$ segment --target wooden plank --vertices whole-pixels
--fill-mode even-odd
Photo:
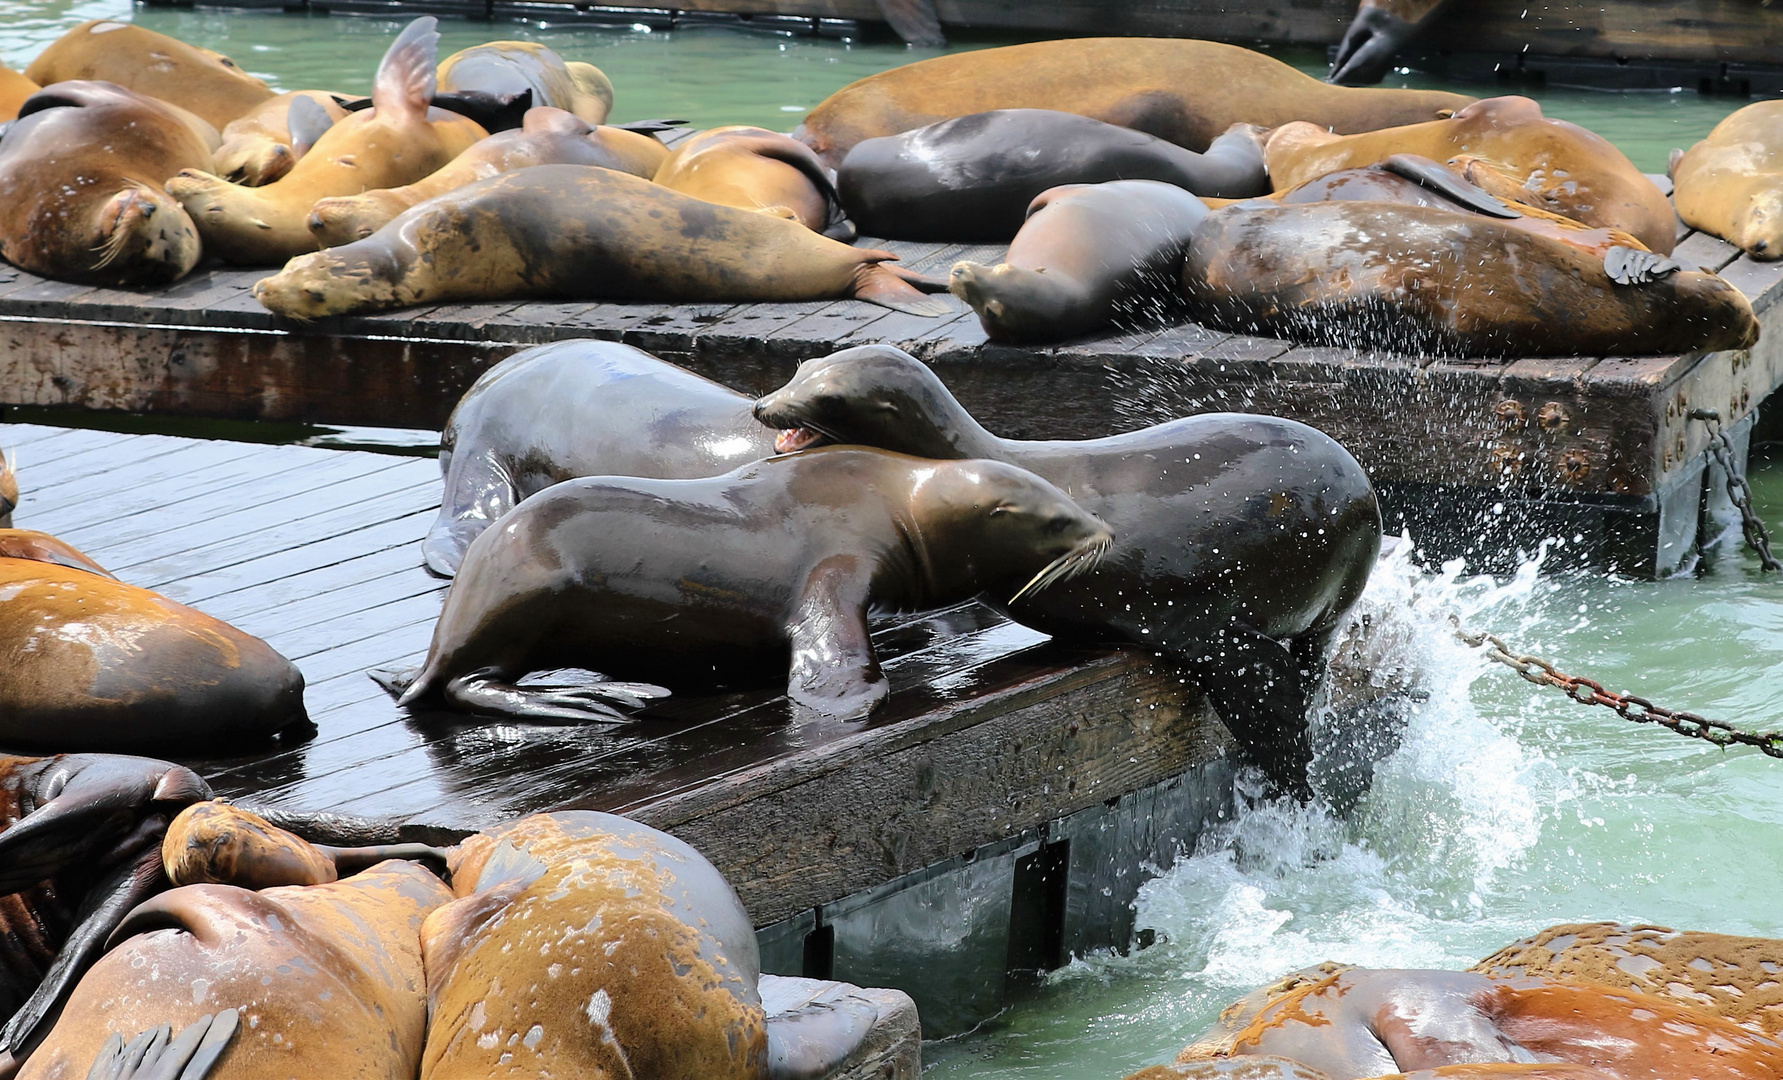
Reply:
[[[1740,256],[1740,249],[1725,241],[1706,233],[1692,232],[1673,249],[1672,258],[1687,268],[1700,268],[1711,273],[1717,272]]]

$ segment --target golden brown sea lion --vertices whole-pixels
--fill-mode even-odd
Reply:
[[[437,20],[430,16],[414,20],[393,42],[379,66],[374,87],[374,108],[334,123],[283,178],[256,189],[234,185],[201,170],[186,169],[167,182],[166,189],[186,207],[201,232],[207,253],[243,265],[274,265],[317,247],[306,221],[313,204],[321,198],[409,184],[435,171],[487,134],[470,119],[428,106],[434,90],[434,60],[438,44]]]
[[[39,90],[40,86],[21,73],[8,68],[4,64],[0,64],[0,123],[15,118],[19,108],[27,98]]]
[[[1351,135],[1336,135],[1315,123],[1298,122],[1284,125],[1269,136],[1265,153],[1271,181],[1279,191],[1338,170],[1372,165],[1396,154],[1414,154],[1444,162],[1463,154],[1479,158],[1511,177],[1521,188],[1520,200],[1591,226],[1617,228],[1636,236],[1652,251],[1669,254],[1675,243],[1675,216],[1665,195],[1610,142],[1576,124],[1543,117],[1538,102],[1514,95],[1476,102],[1443,119]]]
[[[275,94],[263,81],[246,73],[226,57],[125,22],[103,19],[79,24],[45,49],[26,70],[25,76],[41,85],[74,80],[104,80],[184,107],[219,129]]]
[[[784,135],[751,126],[724,126],[700,133],[680,142],[653,178],[659,184],[698,199],[794,220],[815,231],[841,240],[850,240],[856,234],[824,165],[806,145]]]
[[[369,847],[341,848],[312,844],[244,808],[217,801],[203,801],[186,808],[169,824],[160,848],[165,875],[174,885],[227,884],[255,890],[283,886],[326,884],[391,859],[426,862],[444,871],[447,853],[422,844],[392,844]]]
[[[605,124],[611,110],[614,88],[598,67],[582,62],[567,62],[543,44],[518,41],[493,41],[459,51],[439,63],[437,73],[440,93],[478,93],[500,100],[530,90],[533,105],[554,107],[573,113],[591,125]]]
[[[1736,110],[1687,152],[1673,150],[1669,170],[1674,182],[1674,199],[1678,214],[1686,224],[1734,243],[1756,258],[1768,260],[1783,258],[1783,101],[1762,101]]]
[[[211,149],[177,108],[152,98],[105,82],[62,82],[30,97],[0,143],[0,257],[30,272],[61,280],[100,285],[161,285],[185,275],[199,261],[200,245],[198,230],[179,203],[161,189],[165,179],[181,169],[209,167]]]
[[[43,562],[91,572],[116,580],[113,575],[88,556],[58,538],[36,531],[14,529],[9,526],[0,527],[0,558]],[[5,474],[0,473],[0,506],[6,502]],[[8,514],[0,517],[0,523],[10,518]]]
[[[1271,127],[1302,119],[1346,133],[1414,123],[1469,104],[1471,97],[1436,91],[1343,88],[1325,84],[1259,52],[1216,42],[1158,38],[1093,38],[1049,41],[953,54],[906,65],[856,81],[836,92],[810,112],[794,136],[810,144],[829,165],[837,167],[856,142],[922,127],[954,117],[1002,109],[1049,109],[1080,114],[1163,138],[1199,152],[1236,122]]]
[[[670,152],[653,136],[613,126],[594,126],[566,111],[551,107],[529,109],[521,129],[500,132],[481,140],[435,172],[406,186],[317,200],[306,223],[322,248],[363,240],[408,209],[431,198],[487,178],[542,164],[564,164],[605,167],[650,180]]]
[[[791,301],[851,297],[929,316],[949,309],[917,292],[909,282],[928,280],[885,265],[895,254],[840,244],[791,221],[703,202],[629,175],[598,167],[552,165],[534,167],[471,184],[413,207],[367,239],[293,259],[280,273],[256,283],[255,296],[273,312],[301,319],[443,301],[548,297],[670,301]]]
[[[215,154],[215,172],[225,180],[247,186],[262,186],[283,177],[330,126],[348,114],[330,92],[311,90],[281,94],[255,107],[222,129],[222,142]]]

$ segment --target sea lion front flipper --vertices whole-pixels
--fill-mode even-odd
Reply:
[[[1679,163],[1684,156],[1685,152],[1682,148],[1675,147],[1669,152],[1666,176],[1675,180],[1676,170]]]
[[[432,16],[422,16],[409,23],[387,50],[376,72],[372,97],[373,108],[383,117],[407,117],[417,123],[423,122],[437,90],[438,19]]]
[[[447,578],[455,576],[465,551],[473,540],[520,501],[518,486],[506,464],[491,451],[473,446],[442,451],[441,459],[445,490],[441,509],[422,544],[424,562],[428,570],[436,576]]]
[[[947,43],[933,0],[877,0],[877,6],[885,20],[907,45],[917,47],[944,47]]]
[[[1250,761],[1260,767],[1277,790],[1305,803],[1313,797],[1309,777],[1312,754],[1306,714],[1312,694],[1311,676],[1302,672],[1301,663],[1289,647],[1250,628],[1234,624],[1225,627],[1200,647],[1179,655],[1191,665],[1194,675]]]
[[[1381,166],[1386,171],[1409,180],[1462,206],[1488,216],[1511,219],[1524,216],[1452,169],[1432,159],[1413,154],[1395,154],[1384,160]]]
[[[787,695],[797,703],[828,715],[848,719],[863,718],[890,693],[873,651],[866,619],[868,584],[863,579],[855,556],[834,556],[821,562],[811,573],[786,631],[792,652]]]
[[[901,273],[880,262],[861,263],[856,269],[852,294],[854,298],[896,310],[926,317],[937,317],[952,313],[953,309],[943,302],[926,297],[908,278],[910,271]],[[923,275],[912,275],[920,279]]]
[[[301,157],[335,122],[326,109],[312,98],[305,96],[293,97],[287,112],[287,125],[290,138],[289,145],[295,155]]]
[[[641,708],[650,700],[670,696],[670,690],[651,684],[604,681],[578,685],[566,684],[525,686],[503,680],[493,669],[481,669],[448,681],[442,693],[450,704],[464,711],[493,714],[527,722],[548,724],[629,723],[634,718],[614,707]]]
[[[602,125],[641,134],[654,135],[686,125],[689,121],[678,119],[646,119],[617,124]]]
[[[1604,254],[1604,270],[1612,281],[1619,285],[1634,285],[1652,283],[1683,269],[1676,261],[1653,252],[1614,245]]]

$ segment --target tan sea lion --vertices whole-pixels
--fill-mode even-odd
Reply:
[[[409,184],[438,169],[487,134],[480,126],[462,116],[428,107],[434,88],[434,61],[439,37],[433,16],[413,20],[390,46],[378,68],[374,90],[374,108],[334,123],[285,176],[265,186],[252,188],[231,184],[203,170],[185,169],[166,183],[167,190],[184,205],[202,234],[206,251],[230,262],[247,265],[275,265],[317,246],[306,222],[312,206],[321,198]]]
[[[42,562],[87,571],[115,580],[115,576],[86,555],[60,539],[41,532],[17,529],[6,525],[0,528],[0,558]],[[0,471],[0,506],[6,505],[6,474]],[[0,523],[8,522],[11,517],[9,513],[0,516]]]
[[[19,108],[28,97],[37,92],[41,87],[23,74],[8,68],[4,64],[0,64],[0,123],[16,117]]]
[[[1717,124],[1708,137],[1684,151],[1673,150],[1668,170],[1675,184],[1673,197],[1679,217],[1688,225],[1729,241],[1758,259],[1773,260],[1783,257],[1783,101],[1763,101],[1742,107]]]
[[[567,62],[545,45],[519,41],[493,41],[459,51],[440,62],[436,71],[440,93],[476,93],[502,99],[530,90],[533,105],[554,107],[573,113],[592,126],[606,123],[611,110],[614,92],[610,81],[598,67],[582,62]]]
[[[190,271],[200,258],[199,232],[180,204],[161,189],[164,179],[185,168],[210,166],[210,148],[191,124],[197,119],[159,100],[108,83],[75,81],[57,84],[30,97],[0,141],[0,257],[32,273],[61,280],[100,285],[148,285],[169,283]]]
[[[1332,346],[1451,356],[1645,355],[1748,347],[1758,339],[1758,323],[1744,294],[1716,275],[1687,271],[1651,252],[1612,248],[1604,258],[1498,220],[1427,207],[1371,202],[1326,202],[1264,209],[1235,205],[1210,213],[1196,232],[1183,273],[1183,291],[1198,319],[1219,328]]]
[[[594,126],[566,111],[551,107],[529,109],[521,129],[500,132],[479,141],[436,172],[405,186],[317,200],[306,223],[322,248],[336,246],[368,237],[400,214],[426,200],[491,177],[542,164],[598,166],[650,179],[669,155],[668,149],[652,135],[610,126]]]
[[[1330,82],[1340,85],[1359,86],[1379,83],[1390,69],[1397,53],[1426,27],[1448,0],[1361,0],[1356,14],[1340,42],[1331,64]]]
[[[1485,160],[1520,186],[1520,200],[1594,227],[1618,228],[1635,236],[1653,252],[1670,253],[1675,243],[1675,217],[1666,196],[1609,141],[1575,124],[1543,117],[1537,101],[1513,95],[1476,102],[1443,119],[1351,135],[1334,134],[1316,123],[1287,123],[1268,136],[1265,153],[1271,180],[1278,191],[1338,170],[1372,165],[1396,154],[1414,154],[1444,162],[1464,154]],[[1487,187],[1491,194],[1504,198],[1504,193]]]
[[[815,231],[840,240],[851,240],[855,233],[825,166],[806,145],[781,134],[750,126],[725,126],[702,132],[680,142],[653,178],[659,184],[698,199],[794,220]]]
[[[227,125],[222,132],[222,142],[214,156],[216,174],[226,180],[246,186],[261,186],[282,178],[332,124],[346,117],[347,112],[329,91],[306,90],[286,93],[267,100]]]
[[[910,64],[858,80],[836,92],[810,112],[794,136],[810,144],[829,165],[838,166],[851,147],[865,139],[896,134],[958,116],[1003,109],[1049,109],[1075,113],[1157,136],[1198,152],[1206,149],[1214,138],[1238,122],[1274,127],[1300,119],[1348,133],[1413,123],[1468,105],[1472,98],[1436,91],[1343,88],[1328,85],[1258,52],[1217,42],[1161,38],[1089,38],[1048,41],[957,53]]]
[[[25,76],[40,85],[76,80],[98,80],[112,83],[184,107],[219,129],[275,94],[263,81],[244,72],[229,58],[125,22],[103,19],[79,24],[49,46],[26,69]]]
[[[223,884],[256,890],[284,886],[327,884],[394,858],[422,862],[444,871],[447,860],[446,852],[422,844],[396,844],[349,848],[314,845],[242,807],[216,801],[202,801],[186,808],[169,824],[161,845],[162,868],[172,885]]]
[[[910,283],[929,280],[885,265],[895,254],[840,244],[787,220],[703,202],[633,176],[598,167],[542,165],[478,182],[415,206],[366,239],[294,259],[280,273],[256,283],[255,294],[266,308],[288,317],[309,318],[455,300],[547,297],[669,301],[792,301],[852,297],[923,315],[937,315],[949,309],[917,292]]]

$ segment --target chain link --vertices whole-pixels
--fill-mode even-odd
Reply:
[[[1451,614],[1449,620],[1458,639],[1470,647],[1485,647],[1488,659],[1511,668],[1529,682],[1556,687],[1577,703],[1609,707],[1624,718],[1637,723],[1654,723],[1688,737],[1700,739],[1724,748],[1735,744],[1755,747],[1768,756],[1783,759],[1783,732],[1774,731],[1759,733],[1744,731],[1722,721],[1710,719],[1690,712],[1668,710],[1636,695],[1606,690],[1601,684],[1591,679],[1564,674],[1548,661],[1532,655],[1517,653],[1496,635],[1470,631],[1461,626],[1458,616]]]
[[[1718,411],[1709,409],[1695,409],[1690,414],[1690,418],[1704,423],[1709,432],[1708,453],[1722,469],[1729,498],[1741,515],[1743,534],[1748,545],[1759,555],[1763,569],[1767,572],[1783,570],[1783,565],[1771,553],[1769,536],[1764,524],[1752,508],[1752,494],[1747,479],[1736,470],[1731,444],[1722,430]]]

